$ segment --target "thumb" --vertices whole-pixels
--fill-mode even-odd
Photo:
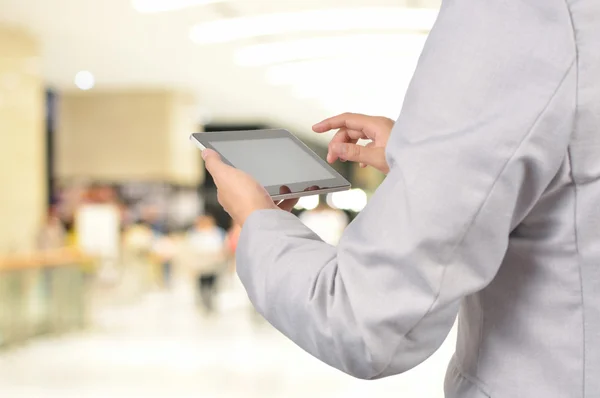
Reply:
[[[202,151],[202,157],[205,163],[205,167],[214,178],[218,178],[218,176],[222,171],[226,165],[222,162],[220,155],[215,151],[211,149],[206,149]]]

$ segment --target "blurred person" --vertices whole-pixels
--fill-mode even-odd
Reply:
[[[142,218],[144,221],[156,235],[161,235],[166,233],[165,223],[161,214],[160,208],[158,206],[150,204],[142,206]]]
[[[229,230],[227,231],[226,242],[226,246],[230,256],[232,260],[232,269],[235,270],[235,254],[237,247],[238,242],[241,231],[241,227],[237,224],[233,223]]]
[[[137,220],[129,226],[126,226],[123,236],[125,246],[136,252],[143,254],[148,254],[150,251],[154,237],[152,232],[148,225],[146,225],[142,220]]]
[[[427,359],[442,344],[458,316],[458,342],[446,376],[445,391],[447,398],[513,398],[600,398],[600,191],[600,2],[592,0],[465,1],[445,1],[422,53],[397,122],[385,118],[346,114],[323,121],[312,128],[318,133],[340,129],[329,145],[328,161],[355,161],[377,167],[388,175],[359,216],[349,225],[336,248],[325,244],[293,215],[276,207],[264,188],[248,175],[223,163],[216,152],[206,149],[202,155],[216,183],[220,202],[242,229],[237,254],[237,270],[255,306],[277,328],[311,354],[334,367],[361,379],[376,379],[405,372]],[[359,138],[373,140],[370,147],[355,145]],[[290,209],[291,201],[279,203],[282,209]]]
[[[171,282],[173,263],[176,257],[178,248],[174,238],[169,234],[155,234],[154,243],[152,249],[153,255],[160,266],[162,273],[162,283],[164,287],[169,287]]]
[[[152,251],[155,240],[154,232],[141,220],[136,220],[131,224],[126,226],[122,236],[123,240],[122,251],[122,265],[126,268],[128,273],[132,275],[131,279],[136,279],[135,284],[140,291],[156,284],[156,273],[152,266]],[[131,286],[135,283],[132,281]]]
[[[195,272],[199,299],[204,309],[207,314],[214,312],[214,300],[217,293],[217,279],[220,272],[226,267],[227,255],[225,244],[226,234],[224,230],[217,226],[215,218],[209,215],[202,215],[197,218],[194,226],[188,234],[188,241],[192,254],[192,266]]]
[[[62,248],[67,245],[67,232],[60,218],[56,206],[51,206],[48,212],[48,215],[38,237],[38,250],[49,250]]]
[[[300,221],[314,232],[325,242],[332,245],[337,245],[349,221],[346,213],[341,210],[331,208],[325,201],[320,201],[318,205],[315,209],[305,211],[301,213],[299,217]]]

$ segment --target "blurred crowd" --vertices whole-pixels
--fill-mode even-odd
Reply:
[[[127,203],[114,187],[91,186],[84,189],[70,190],[59,195],[50,209],[46,223],[39,235],[38,244],[40,250],[49,250],[66,246],[74,246],[100,259],[96,275],[101,283],[114,285],[123,282],[129,272],[130,285],[125,288],[133,292],[132,284],[136,284],[139,289],[160,289],[173,290],[185,285],[193,290],[198,309],[208,316],[218,311],[217,298],[223,283],[232,283],[241,289],[241,284],[235,273],[235,254],[241,228],[219,214],[211,214],[202,209],[196,208],[193,216],[188,216],[188,220],[174,227],[169,205],[155,201],[140,203]],[[317,206],[309,210],[300,208],[294,210],[302,222],[324,241],[333,245],[337,244],[350,219],[344,211],[332,208],[324,201],[320,201]],[[202,201],[202,195],[195,192],[196,196]],[[188,201],[183,206],[190,206]]]

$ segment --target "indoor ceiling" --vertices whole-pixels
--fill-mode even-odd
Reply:
[[[81,70],[91,71],[96,79],[95,89],[109,89],[113,87],[169,87],[192,91],[198,99],[198,115],[211,122],[246,123],[258,122],[288,128],[311,139],[310,125],[341,110],[397,116],[404,93],[426,36],[436,16],[440,0],[233,0],[0,0],[0,22],[22,26],[36,35],[42,44],[42,69],[49,86],[62,90],[75,90],[74,77]]]

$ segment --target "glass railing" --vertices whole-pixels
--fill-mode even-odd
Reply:
[[[91,259],[71,249],[65,249],[56,251],[37,254],[25,257],[0,257],[0,347],[21,343],[40,335],[61,333],[85,327],[88,310],[88,272],[93,264]]]

